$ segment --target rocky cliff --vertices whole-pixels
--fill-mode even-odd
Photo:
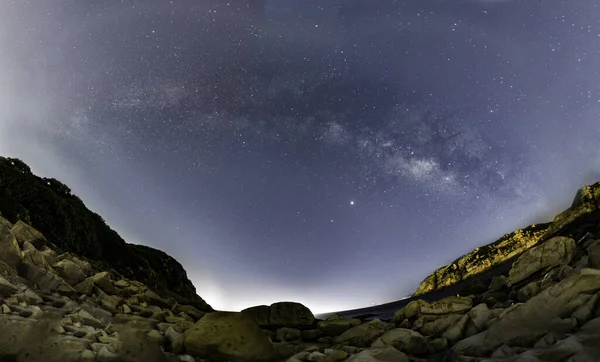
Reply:
[[[505,235],[496,241],[483,247],[479,247],[467,254],[460,257],[450,264],[436,270],[422,281],[413,296],[417,296],[453,285],[483,273],[497,266],[514,258],[530,248],[559,234],[567,234],[572,237],[580,237],[584,235],[576,235],[579,224],[586,222],[586,217],[595,211],[599,211],[600,193],[600,182],[593,185],[585,186],[578,191],[571,206],[555,217],[553,221],[546,223],[532,225]]]
[[[197,295],[194,287],[181,264],[164,252],[145,246],[128,244],[113,230],[105,222],[100,216],[90,211],[78,197],[72,194],[70,188],[57,180],[35,176],[26,164],[17,159],[0,157],[0,214],[13,223],[22,220],[41,232],[57,253],[70,252],[89,259],[100,270],[109,270],[116,278],[121,276],[144,283],[164,298],[172,298],[181,303],[192,305],[202,310],[211,311],[211,307]]]

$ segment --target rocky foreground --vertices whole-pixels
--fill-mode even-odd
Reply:
[[[433,302],[415,300],[396,312],[391,320],[363,320],[336,315],[324,320],[316,319],[308,308],[298,303],[284,302],[249,308],[239,313],[203,311],[174,297],[162,297],[142,282],[129,279],[114,270],[100,270],[97,263],[72,253],[58,253],[40,232],[21,220],[13,224],[0,217],[0,361],[66,362],[75,361],[136,361],[293,362],[310,361],[314,362],[497,361],[600,362],[600,213],[595,202],[598,184],[581,192],[571,208],[557,217],[532,246],[520,254],[508,272],[488,280],[479,280],[459,294]]]

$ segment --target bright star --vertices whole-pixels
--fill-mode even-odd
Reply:
[[[350,201],[350,205],[354,205],[356,203],[354,201]]]

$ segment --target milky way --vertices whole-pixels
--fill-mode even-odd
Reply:
[[[60,0],[7,1],[0,8],[0,155],[23,158],[37,174],[62,180],[127,241],[160,248],[181,261],[201,296],[217,309],[232,310],[283,300],[302,301],[315,312],[343,310],[396,300],[414,291],[419,281],[434,269],[477,247],[529,223],[547,220],[567,206],[576,188],[600,179],[600,9],[595,1],[341,1],[113,1],[75,2]]]

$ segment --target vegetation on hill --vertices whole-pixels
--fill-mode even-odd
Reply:
[[[126,243],[117,233],[108,226],[102,217],[88,209],[80,198],[72,194],[70,188],[56,179],[38,177],[32,173],[30,167],[18,159],[0,157],[0,214],[13,223],[19,220],[23,220],[42,232],[50,242],[62,251],[75,253],[97,262],[105,269],[112,269],[124,277],[142,282],[164,297],[173,297],[181,303],[193,305],[203,310],[212,310],[196,293],[195,288],[188,278],[181,264],[164,252],[145,246]]]

